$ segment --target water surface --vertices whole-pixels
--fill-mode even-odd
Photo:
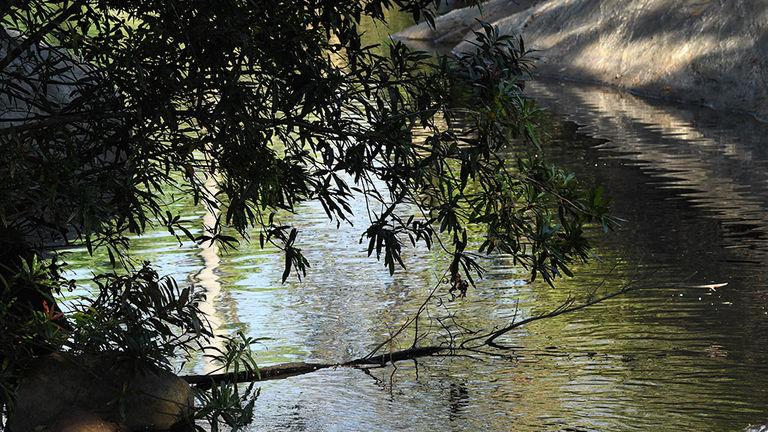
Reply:
[[[550,110],[549,139],[543,151],[584,178],[604,185],[613,202],[613,213],[626,220],[618,231],[599,238],[594,262],[576,269],[577,278],[561,281],[555,289],[527,281],[527,274],[502,255],[483,262],[489,273],[466,298],[431,310],[437,317],[453,314],[458,322],[471,328],[488,328],[518,317],[548,310],[571,295],[583,296],[600,283],[614,290],[633,278],[642,289],[592,308],[521,328],[504,341],[518,347],[505,357],[429,358],[369,372],[347,369],[330,370],[263,384],[253,430],[320,431],[369,430],[535,431],[546,430],[620,431],[739,430],[768,421],[768,288],[764,271],[768,249],[766,211],[768,204],[768,128],[748,118],[661,104],[604,88],[541,81],[529,84],[527,92]],[[282,258],[277,251],[248,244],[229,254],[180,243],[160,230],[134,240],[133,253],[153,261],[166,274],[207,288],[210,294],[208,307],[221,334],[241,329],[251,336],[273,338],[256,347],[261,365],[292,361],[342,361],[365,354],[415,312],[448,263],[440,253],[423,249],[407,251],[407,268],[391,277],[381,263],[366,257],[365,245],[358,244],[366,219],[335,229],[320,206],[309,203],[289,220],[301,230],[299,240],[312,266],[306,279],[281,284]],[[105,268],[104,260],[75,250],[67,256],[75,276],[85,282],[91,271]],[[201,230],[206,215],[181,198],[175,205]],[[188,372],[201,372],[210,367],[200,360],[187,366]],[[356,203],[361,218],[366,212]]]

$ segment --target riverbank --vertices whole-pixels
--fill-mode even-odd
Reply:
[[[472,31],[480,20],[490,22],[499,27],[501,33],[522,35],[527,45],[536,50],[538,73],[543,76],[615,86],[646,96],[706,106],[720,110],[746,112],[764,121],[768,118],[768,3],[755,0],[736,0],[728,2],[672,0],[639,0],[632,2],[616,0],[555,0],[535,1],[491,0],[481,10],[468,8],[454,10],[438,18],[434,30],[423,23],[399,32],[395,37],[410,41],[425,41],[452,45],[454,53],[471,49]]]

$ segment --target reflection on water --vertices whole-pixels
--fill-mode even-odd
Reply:
[[[203,372],[208,374],[219,372],[219,366],[208,360],[217,354],[216,349],[223,350],[223,342],[220,336],[228,334],[222,327],[224,322],[216,306],[220,301],[220,296],[222,292],[222,288],[219,278],[218,271],[221,261],[218,243],[211,244],[206,242],[200,245],[201,249],[200,253],[203,263],[203,267],[193,278],[193,282],[198,284],[206,291],[206,301],[200,305],[200,310],[204,313],[215,336],[211,348],[206,350],[203,359]],[[207,208],[202,220],[203,229],[208,236],[213,237],[214,229],[219,213],[219,209]],[[210,199],[216,194],[216,183],[212,175],[206,177],[205,187]]]
[[[608,276],[608,287],[617,287],[636,277],[645,289],[572,315],[533,324],[506,339],[520,348],[506,357],[424,359],[370,372],[338,368],[264,384],[253,430],[328,431],[453,430],[457,431],[622,430],[737,430],[768,422],[768,291],[763,271],[768,249],[765,212],[768,202],[768,127],[741,118],[659,105],[611,90],[543,82],[529,85],[528,92],[553,111],[552,139],[543,150],[584,177],[602,183],[613,198],[614,213],[626,220],[619,231],[599,240],[597,259],[555,289],[525,282],[526,275],[506,257],[495,257],[484,263],[489,272],[467,298],[447,306],[460,322],[472,328],[489,327],[511,317],[518,306],[524,315],[548,309],[573,293],[584,293]],[[273,338],[258,347],[261,364],[301,360],[338,361],[365,354],[417,309],[447,263],[438,252],[408,251],[407,270],[390,277],[382,265],[366,257],[365,246],[358,243],[365,219],[337,230],[320,207],[308,203],[292,221],[300,230],[299,240],[313,267],[304,281],[281,284],[282,263],[279,251],[248,244],[226,255],[182,244],[158,231],[135,241],[134,250],[177,278],[203,284],[212,292],[210,307],[224,332],[242,329],[251,336]],[[91,269],[104,268],[103,258],[86,258],[82,251],[69,254],[75,276],[85,279]],[[206,215],[182,200],[177,203],[201,231]],[[207,367],[202,361],[186,367],[199,372]]]

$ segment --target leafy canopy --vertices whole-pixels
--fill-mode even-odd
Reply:
[[[368,200],[372,213],[361,238],[392,273],[401,264],[402,242],[438,244],[454,256],[449,268],[456,281],[479,267],[467,249],[467,226],[478,223],[487,233],[480,252],[505,252],[549,282],[588,252],[582,226],[592,221],[607,223],[604,200],[581,190],[572,176],[535,157],[537,107],[520,93],[530,68],[524,43],[487,25],[477,34],[476,52],[436,61],[395,41],[386,52],[363,44],[359,27],[362,19],[383,20],[386,9],[395,7],[431,21],[430,0],[295,0],[291,1],[203,0],[190,1],[34,0],[6,4],[3,13],[3,57],[0,61],[0,88],[8,106],[16,107],[13,117],[4,117],[0,129],[1,165],[7,180],[0,191],[0,219],[11,230],[38,237],[45,231],[44,241],[83,242],[88,248],[107,247],[113,262],[124,254],[129,234],[139,234],[155,223],[162,223],[174,234],[203,241],[237,242],[223,230],[230,227],[244,236],[256,232],[262,244],[270,242],[286,252],[285,280],[294,268],[301,276],[309,264],[301,253],[298,231],[279,220],[281,212],[294,212],[302,201],[319,200],[331,220],[341,223],[349,220],[353,195]],[[165,207],[169,191],[187,194],[210,208],[225,207],[209,234],[195,236]]]

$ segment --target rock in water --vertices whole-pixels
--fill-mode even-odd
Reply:
[[[20,382],[15,408],[8,419],[8,430],[16,432],[33,431],[40,427],[50,427],[62,422],[77,412],[91,413],[99,419],[121,425],[123,431],[166,430],[190,421],[193,404],[192,390],[188,384],[177,376],[168,372],[133,372],[127,365],[105,360],[87,359],[69,360],[58,353],[40,359]],[[86,428],[66,430],[91,430]]]

